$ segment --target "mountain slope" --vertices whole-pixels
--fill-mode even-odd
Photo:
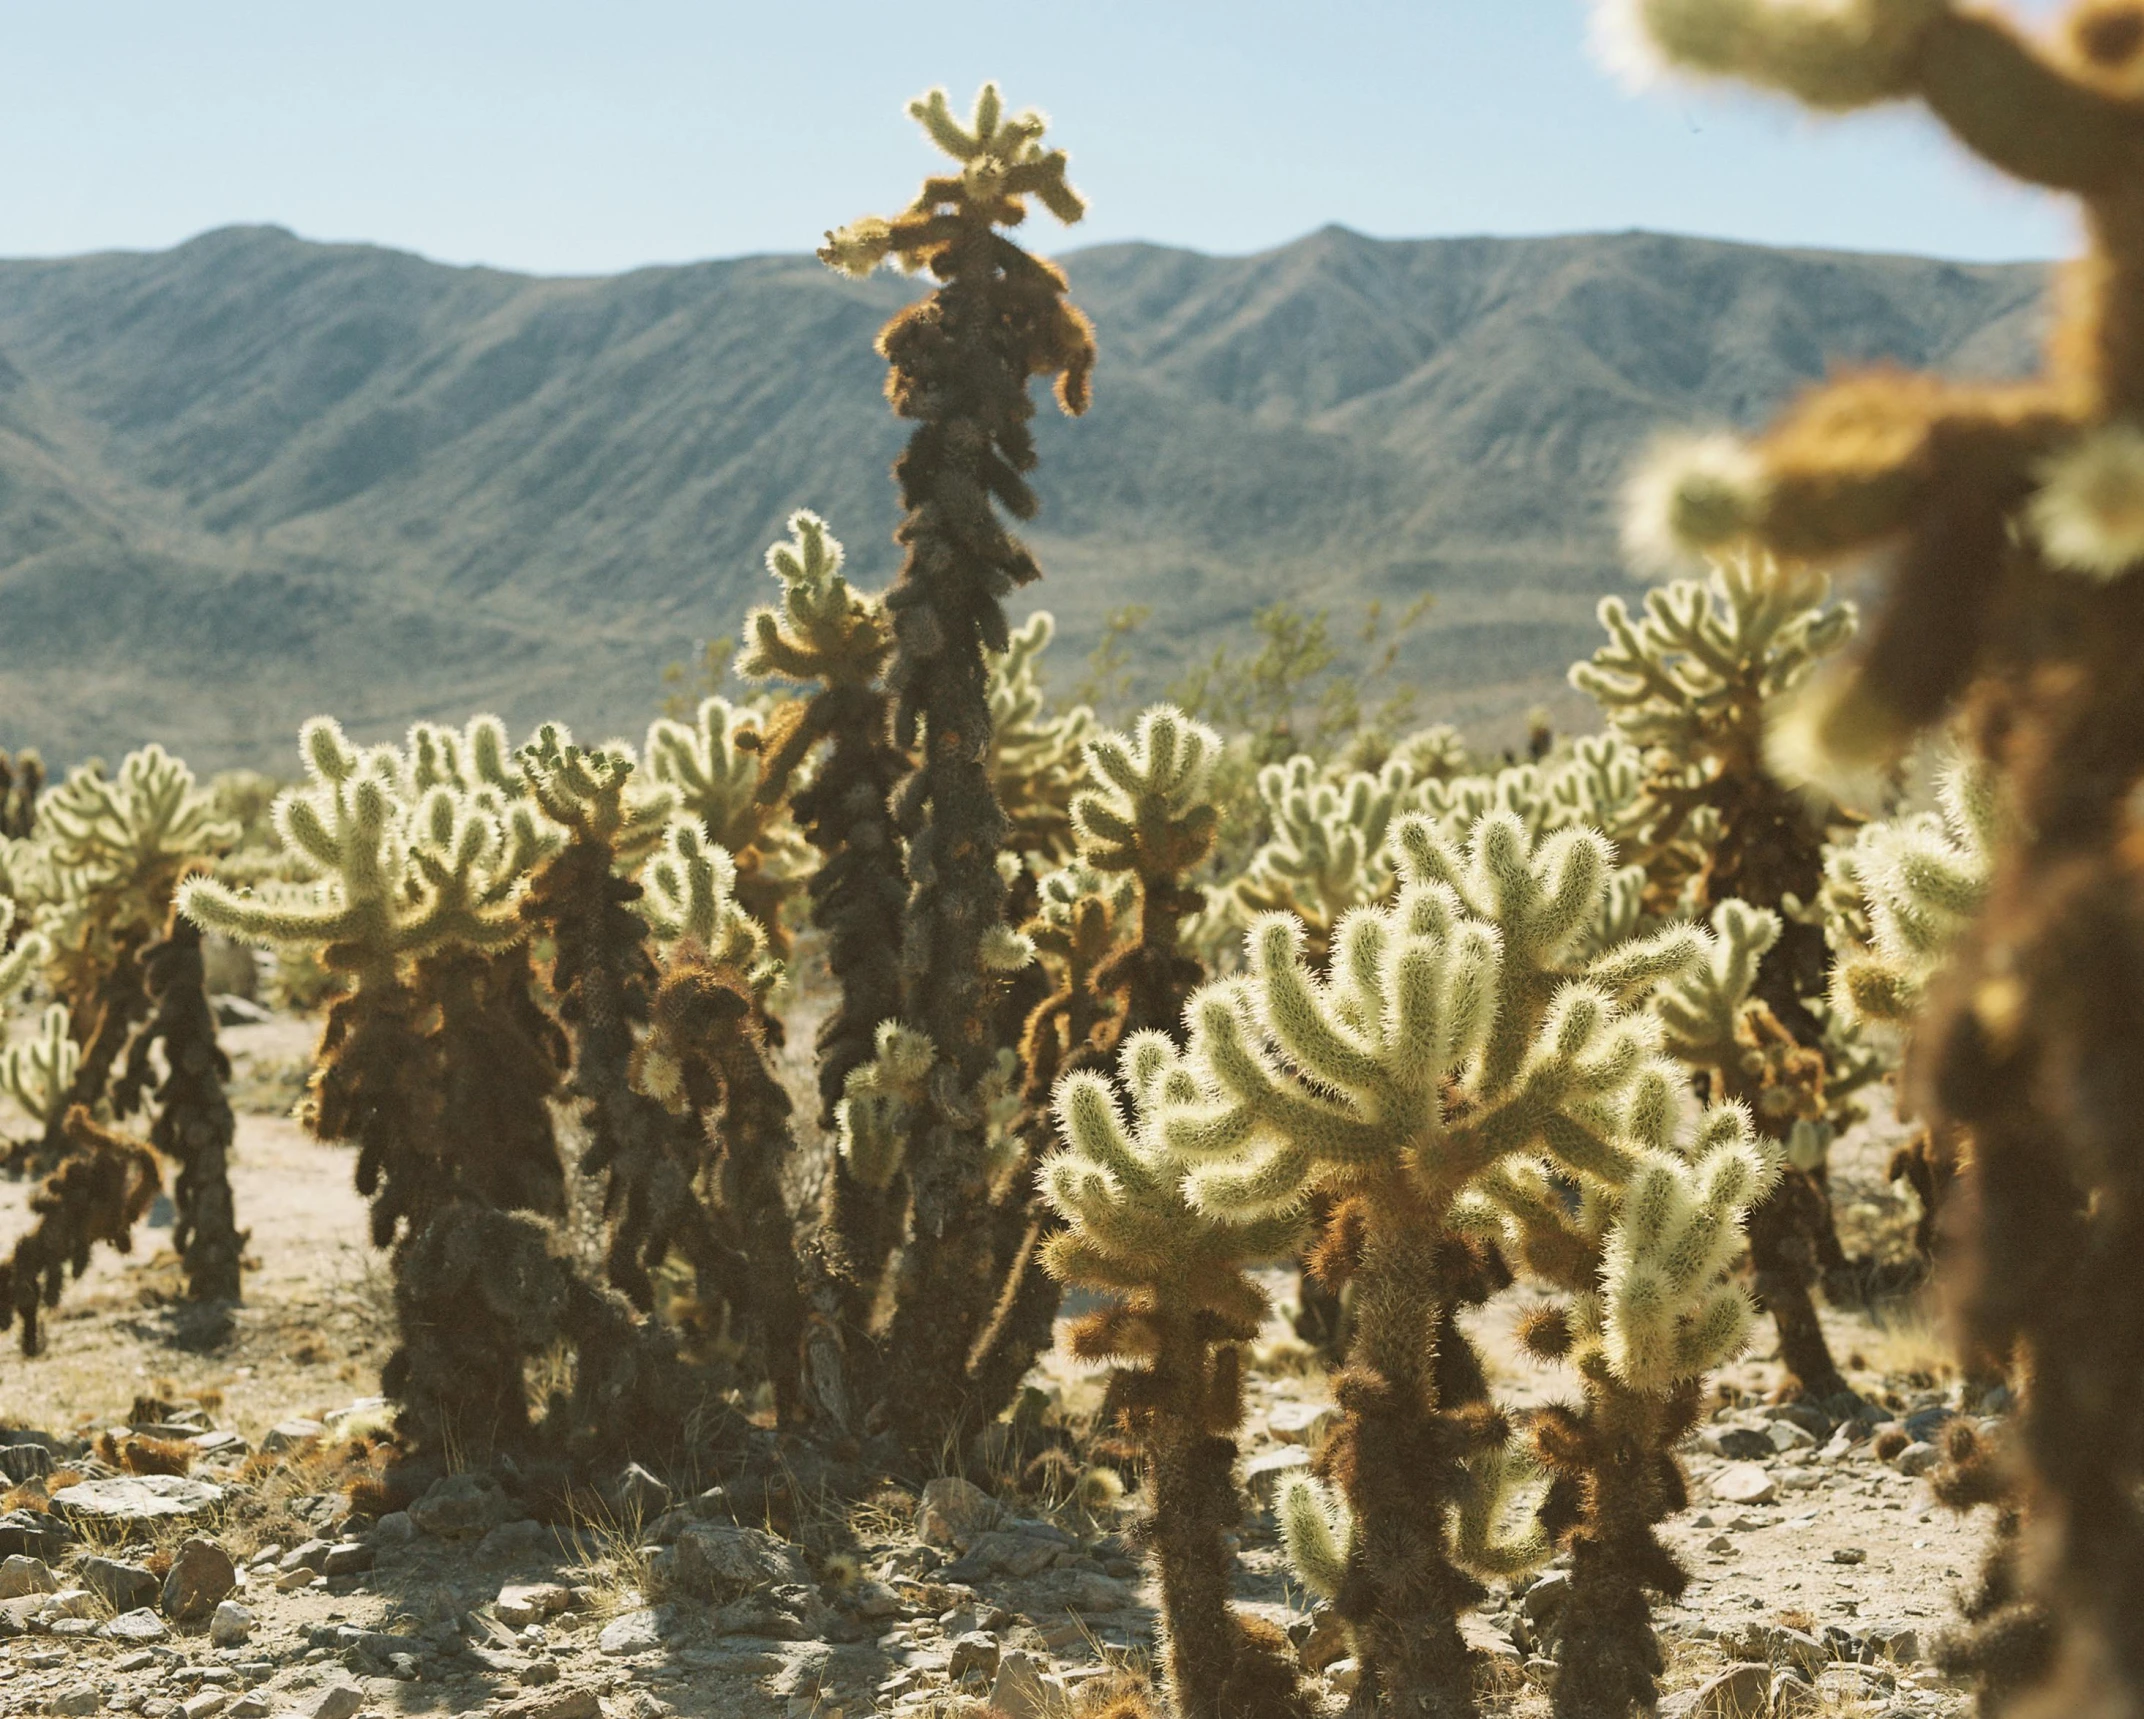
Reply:
[[[328,707],[369,733],[489,706],[517,725],[558,713],[594,734],[639,728],[660,670],[771,591],[758,557],[796,505],[826,513],[867,582],[892,573],[890,462],[903,432],[884,407],[873,333],[915,287],[890,275],[850,283],[801,258],[747,258],[596,279],[536,279],[254,229],[225,229],[167,252],[0,264],[0,744],[34,742],[61,758],[163,738],[204,764],[284,764],[300,717]],[[1624,586],[1611,519],[1617,480],[1657,426],[1754,421],[1835,362],[1878,360],[2003,375],[2029,363],[2045,271],[1760,249],[1641,234],[1527,240],[1377,241],[1329,228],[1269,254],[1225,259],[1137,244],[1073,252],[1066,265],[1103,341],[1095,410],[1076,424],[1040,415],[1042,511],[1030,531],[1049,576],[1031,599],[1057,611],[1073,659],[1112,607],[1138,600],[1158,613],[1136,642],[1145,693],[1279,594],[1351,615],[1370,598],[1438,597],[1404,661],[1436,711],[1492,723],[1559,686],[1561,665],[1593,643],[1597,595]]]

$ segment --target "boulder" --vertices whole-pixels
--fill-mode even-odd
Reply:
[[[222,1502],[226,1490],[218,1485],[184,1476],[154,1474],[85,1480],[62,1489],[51,1498],[55,1510],[73,1516],[95,1519],[121,1527],[190,1518],[207,1512]]]
[[[156,1575],[146,1567],[99,1556],[80,1559],[73,1572],[83,1585],[100,1595],[117,1612],[126,1612],[155,1605],[161,1584]]]
[[[59,1582],[43,1559],[16,1554],[0,1560],[0,1599],[10,1599],[28,1595],[57,1592]]]
[[[165,1615],[182,1622],[207,1618],[237,1585],[237,1570],[227,1552],[213,1539],[198,1536],[187,1539],[177,1552],[163,1585],[162,1602]]]

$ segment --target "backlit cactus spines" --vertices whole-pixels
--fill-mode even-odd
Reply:
[[[34,1034],[0,1047],[0,1092],[43,1129],[50,1130],[62,1119],[80,1062],[80,1050],[71,1034],[68,1009],[57,1003],[46,1006]],[[36,956],[38,945],[26,939],[6,964],[0,964],[0,977],[6,977],[8,964],[14,966],[17,983]],[[24,949],[32,951],[28,959],[22,959]]]
[[[984,87],[969,125],[954,121],[940,90],[909,109],[955,167],[929,180],[901,216],[863,221],[828,237],[821,260],[857,275],[890,258],[936,279],[935,291],[896,315],[880,334],[893,410],[917,426],[894,469],[904,516],[895,536],[908,553],[885,603],[893,624],[894,740],[923,754],[894,799],[912,886],[902,931],[903,1021],[930,1040],[940,1060],[907,1153],[913,1217],[889,1339],[911,1384],[889,1404],[910,1446],[928,1450],[979,1409],[967,1376],[970,1350],[998,1300],[993,1224],[982,1220],[1004,1191],[993,1185],[987,1095],[1000,1050],[996,1017],[1004,979],[984,959],[1006,907],[998,862],[1009,827],[993,786],[988,657],[1012,647],[1003,599],[1041,570],[1000,514],[1029,519],[1039,503],[1025,476],[1036,465],[1029,381],[1049,377],[1066,412],[1085,411],[1095,354],[1091,326],[1067,299],[1064,275],[999,232],[1024,220],[1031,199],[1069,223],[1085,212],[1066,180],[1064,154],[1041,147],[1042,119],[1031,112],[1005,113],[994,86]]]
[[[1245,917],[1276,910],[1292,913],[1307,927],[1314,952],[1321,954],[1344,913],[1379,899],[1390,887],[1392,874],[1386,846],[1394,818],[1403,812],[1411,780],[1405,765],[1389,761],[1377,775],[1359,771],[1336,783],[1323,775],[1311,758],[1299,754],[1283,764],[1267,764],[1259,773],[1258,788],[1274,833],[1254,855],[1244,876],[1233,886],[1238,910]]]
[[[1832,982],[1834,1001],[1853,1017],[1902,1025],[1919,1013],[1929,984],[1955,952],[1986,902],[1993,854],[2005,832],[1999,785],[1992,769],[1978,761],[1960,757],[1945,768],[1939,787],[1939,811],[1868,824],[1837,854],[1841,880],[1859,896],[1868,927],[1865,939],[1834,930],[1840,953]]]
[[[837,1116],[840,1154],[857,1180],[873,1190],[884,1191],[904,1169],[909,1136],[927,1100],[925,1088],[937,1058],[930,1040],[895,1021],[886,1021],[878,1031],[875,1058],[852,1071]]]
[[[1120,1062],[1134,1112],[1128,1128],[1114,1083],[1093,1072],[1072,1073],[1059,1085],[1054,1108],[1066,1145],[1041,1166],[1041,1188],[1065,1225],[1044,1248],[1048,1270],[1067,1284],[1110,1292],[1116,1302],[1076,1321],[1070,1343],[1082,1358],[1116,1362],[1109,1402],[1139,1441],[1147,1470],[1151,1543],[1162,1590],[1169,1688],[1176,1711],[1194,1719],[1307,1714],[1284,1639],[1234,1612],[1228,1535],[1242,1514],[1232,1470],[1242,1409],[1239,1345],[1255,1336],[1267,1303],[1244,1268],[1289,1255],[1300,1241],[1302,1219],[1288,1212],[1239,1226],[1203,1215],[1184,1196],[1185,1163],[1168,1146],[1158,1120],[1171,1088],[1188,1097],[1193,1088],[1175,1047],[1159,1032],[1128,1038]]]
[[[734,899],[760,923],[777,958],[787,954],[787,933],[782,921],[782,905],[795,886],[801,847],[781,797],[763,792],[763,721],[717,696],[703,700],[692,724],[660,718],[648,731],[644,755],[650,780],[672,789],[682,810],[699,821],[707,840],[730,855],[736,872]]]
[[[1337,1606],[1353,1632],[1378,1712],[1471,1712],[1468,1660],[1457,1617],[1480,1593],[1443,1532],[1510,1437],[1455,1314],[1509,1280],[1461,1210],[1475,1184],[1511,1159],[1548,1156],[1569,1175],[1612,1184],[1626,1179],[1643,1144],[1627,1121],[1635,1090],[1671,1089],[1676,1077],[1655,1048],[1656,1028],[1629,1006],[1697,956],[1697,940],[1682,931],[1586,955],[1611,870],[1606,841],[1591,831],[1569,830],[1536,842],[1509,812],[1484,817],[1464,847],[1451,847],[1425,818],[1403,819],[1394,840],[1401,885],[1390,905],[1355,910],[1340,921],[1323,974],[1309,964],[1302,927],[1282,914],[1260,918],[1247,937],[1249,973],[1194,995],[1186,1076],[1164,1097],[1161,1139],[1192,1163],[1187,1196],[1214,1219],[1238,1222],[1293,1213],[1317,1190],[1339,1198],[1314,1258],[1328,1285],[1353,1280],[1357,1321],[1339,1391],[1344,1420],[1321,1461],[1356,1522]]]
[[[16,902],[6,894],[0,894],[0,1009],[4,1009],[9,1000],[26,985],[49,956],[49,946],[43,937],[33,932],[23,932],[10,947],[9,940],[14,933],[20,914]]]
[[[700,822],[681,817],[672,819],[659,849],[644,867],[644,895],[637,906],[661,944],[691,943],[713,963],[733,970],[744,979],[756,1003],[762,1005],[782,976],[782,965],[769,954],[766,930],[739,900],[737,868],[731,854],[708,839]]]
[[[889,804],[892,791],[910,769],[909,757],[890,737],[890,698],[880,681],[892,648],[892,627],[881,598],[855,594],[842,572],[843,547],[817,515],[799,510],[789,518],[791,537],[770,547],[766,564],[782,588],[780,604],[755,610],[746,620],[743,673],[806,684],[809,696],[780,703],[765,739],[758,793],[765,799],[789,798],[791,813],[822,859],[807,885],[812,922],[824,933],[827,966],[838,994],[818,1030],[816,1048],[821,1127],[833,1128],[851,1075],[872,1061],[881,1027],[901,1009],[900,939],[888,930],[899,923],[908,892],[903,845]],[[860,1333],[868,1324],[905,1215],[906,1185],[897,1175],[898,1154],[865,1149],[878,1182],[856,1180],[849,1151],[836,1153],[826,1185],[822,1231],[812,1256],[836,1280],[843,1324]],[[852,1360],[864,1346],[850,1343]]]
[[[1012,632],[1007,650],[992,659],[990,685],[994,786],[1010,827],[1009,842],[1012,850],[1047,863],[1064,859],[1072,849],[1070,803],[1086,772],[1086,742],[1096,729],[1092,711],[1082,704],[1058,711],[1050,706],[1041,684],[1041,658],[1055,634],[1054,618],[1039,610]]]

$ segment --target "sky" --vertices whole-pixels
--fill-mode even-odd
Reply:
[[[2005,260],[2058,256],[2073,248],[2070,208],[1985,175],[1912,108],[1817,122],[1779,101],[1670,83],[1634,92],[1590,47],[1587,0],[758,0],[0,0],[0,161],[0,256],[160,248],[222,224],[276,222],[312,239],[376,241],[448,262],[572,274],[814,246],[826,228],[901,204],[934,158],[902,107],[937,82],[964,107],[983,78],[1047,114],[1092,212],[1073,234],[1037,236],[1046,250],[1132,238],[1238,255],[1281,244],[1330,222],[1387,237],[1654,229],[1771,243]]]

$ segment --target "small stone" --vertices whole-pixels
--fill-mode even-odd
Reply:
[[[237,1584],[237,1570],[227,1552],[213,1539],[197,1536],[182,1543],[163,1585],[162,1601],[165,1614],[182,1622],[207,1617]]]
[[[1781,1669],[1774,1673],[1769,1694],[1771,1719],[1797,1719],[1815,1712],[1820,1698],[1813,1685],[1791,1669]]]
[[[524,1687],[534,1688],[547,1686],[558,1682],[562,1674],[556,1662],[548,1659],[537,1658],[522,1667],[517,1678]]]
[[[116,1611],[128,1611],[155,1604],[160,1585],[155,1573],[142,1566],[99,1556],[82,1558],[76,1565],[74,1573],[80,1582],[98,1594]]]
[[[1305,1671],[1314,1675],[1321,1673],[1337,1660],[1348,1656],[1351,1651],[1350,1637],[1345,1625],[1337,1613],[1328,1607],[1321,1607],[1315,1615],[1308,1632],[1298,1649],[1298,1660]]]
[[[104,1625],[101,1633],[108,1639],[126,1645],[137,1647],[167,1639],[169,1631],[164,1621],[152,1610],[142,1607],[126,1611],[112,1618]]]
[[[491,1476],[471,1471],[442,1477],[409,1507],[408,1514],[418,1531],[445,1539],[479,1536],[505,1517],[509,1509],[501,1489]]]
[[[994,1637],[982,1631],[972,1631],[958,1636],[952,1641],[947,1669],[947,1676],[956,1682],[969,1675],[979,1675],[985,1679],[995,1678],[1000,1658],[1000,1646]]]
[[[663,1590],[723,1604],[759,1589],[810,1582],[810,1574],[797,1548],[761,1530],[710,1523],[692,1523],[682,1530],[675,1544],[659,1555],[654,1564],[655,1578]]]
[[[898,1592],[888,1584],[872,1579],[865,1579],[858,1582],[849,1590],[848,1601],[858,1614],[867,1619],[880,1619],[895,1616],[905,1609],[905,1604]]]
[[[601,1709],[597,1689],[587,1684],[554,1686],[501,1705],[495,1711],[496,1719],[601,1719]]]
[[[225,1429],[217,1429],[190,1435],[188,1441],[194,1448],[197,1460],[215,1462],[231,1462],[246,1456],[250,1450],[248,1442],[241,1434]]]
[[[1858,1547],[1838,1547],[1831,1552],[1831,1562],[1838,1565],[1852,1566],[1864,1563],[1867,1557],[1866,1551]]]
[[[1128,1583],[1088,1571],[1075,1572],[1065,1603],[1068,1610],[1084,1614],[1114,1613],[1130,1609],[1135,1602],[1134,1590]]]
[[[294,1418],[278,1423],[263,1436],[261,1447],[263,1454],[275,1455],[302,1449],[319,1441],[328,1431],[322,1422],[308,1418]]]
[[[654,1650],[661,1646],[661,1635],[664,1619],[656,1608],[643,1608],[622,1614],[605,1626],[598,1636],[598,1648],[603,1654],[616,1657]]]
[[[530,1518],[499,1523],[484,1535],[477,1549],[478,1558],[491,1562],[512,1562],[530,1557],[542,1549],[547,1535],[543,1525]]]
[[[1791,1421],[1775,1420],[1770,1424],[1767,1435],[1774,1451],[1783,1452],[1799,1449],[1815,1449],[1818,1441],[1809,1431]]]
[[[1772,1673],[1768,1665],[1760,1663],[1742,1663],[1730,1667],[1700,1686],[1692,1710],[1693,1719],[1764,1719],[1770,1706]]]
[[[314,1574],[324,1573],[328,1553],[333,1543],[323,1538],[312,1538],[298,1544],[282,1555],[279,1561],[279,1568],[284,1571],[305,1570]]]
[[[298,1719],[350,1719],[363,1705],[364,1695],[356,1686],[345,1683],[327,1686],[294,1710]]]
[[[212,1644],[218,1647],[233,1647],[241,1645],[249,1639],[255,1622],[254,1615],[248,1608],[234,1601],[224,1600],[217,1605],[210,1621],[210,1637]]]
[[[1280,1442],[1314,1448],[1321,1444],[1337,1421],[1337,1411],[1332,1405],[1296,1401],[1277,1404],[1267,1416],[1267,1429]]]
[[[1921,1657],[1921,1646],[1917,1629],[1907,1625],[1874,1625],[1861,1636],[1862,1642],[1882,1659],[1895,1664],[1906,1665],[1917,1663]]]
[[[1803,1632],[1783,1627],[1771,1627],[1764,1632],[1764,1648],[1766,1656],[1774,1665],[1791,1665],[1809,1678],[1814,1678],[1833,1658],[1831,1651],[1823,1642]]]
[[[1325,1671],[1325,1679],[1329,1687],[1342,1694],[1352,1694],[1360,1682],[1361,1668],[1358,1660],[1352,1657],[1344,1657],[1333,1662]]]
[[[257,1694],[249,1694],[240,1697],[226,1709],[224,1719],[268,1719],[272,1711],[269,1702]]]
[[[968,1481],[955,1477],[943,1477],[926,1483],[914,1524],[915,1536],[926,1545],[964,1547],[996,1523],[1001,1512],[996,1500]]]
[[[1270,1506],[1277,1497],[1282,1481],[1290,1475],[1307,1470],[1312,1462],[1311,1452],[1305,1447],[1291,1445],[1260,1453],[1243,1464],[1243,1478],[1245,1487],[1259,1504]]]
[[[1034,1656],[1022,1650],[1010,1649],[1001,1652],[989,1699],[990,1709],[1004,1719],[1067,1719],[1072,1709],[1071,1697],[1060,1680],[1046,1674]]]
[[[498,1620],[512,1628],[519,1629],[570,1609],[573,1603],[570,1589],[558,1583],[537,1583],[533,1584],[512,1584],[502,1587],[494,1603],[494,1613]]]
[[[1912,1478],[1924,1475],[1937,1466],[1941,1459],[1939,1449],[1932,1443],[1921,1441],[1907,1445],[1893,1460],[1893,1466],[1902,1474]]]
[[[1734,1462],[1722,1469],[1711,1481],[1711,1491],[1714,1498],[1723,1502],[1741,1505],[1751,1505],[1769,1502],[1777,1496],[1777,1488],[1772,1478],[1763,1467],[1753,1462]]]
[[[59,1582],[43,1559],[16,1554],[0,1562],[0,1599],[9,1599],[32,1594],[57,1592]]]
[[[52,1504],[59,1511],[125,1525],[197,1516],[222,1502],[225,1489],[213,1483],[176,1475],[143,1475],[87,1480],[62,1489],[52,1497]]]
[[[55,1591],[38,1609],[42,1616],[66,1619],[93,1618],[98,1608],[97,1597],[86,1588],[73,1587]]]
[[[0,1558],[16,1555],[47,1559],[61,1556],[78,1536],[69,1524],[60,1518],[28,1509],[18,1509],[0,1514]]]
[[[56,1715],[83,1716],[95,1714],[103,1708],[103,1700],[95,1689],[79,1688],[63,1692],[48,1699],[45,1705],[45,1712]]]
[[[318,1572],[309,1567],[300,1567],[295,1569],[282,1571],[276,1576],[273,1585],[277,1592],[294,1592],[310,1587],[321,1578]]]
[[[351,1541],[336,1544],[327,1551],[322,1568],[322,1574],[332,1577],[361,1573],[372,1569],[376,1560],[376,1551],[368,1543]]]
[[[370,1539],[376,1547],[393,1547],[408,1544],[416,1535],[416,1527],[408,1511],[394,1511],[380,1517],[371,1530]]]
[[[1775,1448],[1768,1430],[1736,1425],[1706,1427],[1698,1436],[1699,1447],[1709,1454],[1734,1462],[1758,1461],[1775,1453]]]
[[[42,1444],[33,1442],[19,1442],[0,1447],[0,1473],[11,1483],[19,1485],[50,1473],[54,1465],[51,1450]]]
[[[1727,1534],[1718,1534],[1706,1543],[1705,1549],[1709,1554],[1724,1555],[1733,1553],[1736,1549],[1734,1541]]]
[[[674,1497],[672,1488],[639,1463],[628,1463],[615,1476],[607,1489],[612,1509],[623,1522],[636,1525],[653,1521],[671,1507]]]
[[[199,1693],[181,1702],[177,1709],[180,1719],[212,1719],[223,1711],[231,1699],[229,1693],[216,1689],[204,1689]]]

